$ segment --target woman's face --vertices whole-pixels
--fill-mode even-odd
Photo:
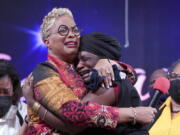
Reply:
[[[0,118],[7,114],[7,113],[9,109],[12,104],[13,88],[13,87],[10,77],[7,75],[0,78]]]
[[[97,62],[100,58],[96,55],[92,53],[85,51],[80,51],[79,54],[79,61],[77,67],[78,72],[79,72],[86,83],[87,80],[88,82],[90,78],[90,74],[89,74],[91,70],[96,64]]]
[[[174,68],[173,72],[178,73],[176,74],[180,74],[180,64],[179,64]]]
[[[176,65],[176,66],[170,74],[170,86],[169,93],[172,98],[172,102],[174,103],[175,102],[178,104],[180,104],[180,64]]]
[[[170,80],[180,79],[180,64],[176,65],[176,66],[170,74]]]
[[[71,63],[76,58],[78,51],[79,45],[79,41],[80,35],[77,35],[76,30],[76,25],[72,17],[68,16],[62,16],[58,18],[57,18],[54,23],[50,30],[50,34],[48,38],[45,40],[45,44],[46,44],[49,50],[49,54],[50,53],[54,55],[60,59]],[[63,35],[62,33],[63,33],[68,30],[69,30],[69,32]]]
[[[11,80],[9,76],[3,76],[5,77],[1,77],[0,80],[0,96],[12,96],[13,94],[13,88]]]

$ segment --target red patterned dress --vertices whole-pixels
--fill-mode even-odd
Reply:
[[[93,126],[96,127],[111,128],[115,128],[117,124],[119,117],[118,109],[114,107],[100,105],[96,103],[89,102],[83,103],[81,100],[87,92],[82,79],[77,73],[71,64],[69,64],[61,60],[55,58],[51,56],[48,56],[48,62],[40,63],[37,68],[33,71],[34,83],[34,95],[36,100],[50,111],[60,118],[75,126],[84,126],[89,127]],[[43,121],[39,118],[37,114],[32,111],[32,108],[28,107],[28,112],[30,119],[28,130],[28,135],[59,135],[62,133],[56,133]]]

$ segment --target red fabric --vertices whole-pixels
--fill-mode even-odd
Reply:
[[[119,85],[118,87],[117,85],[113,87],[115,92],[116,103],[118,103],[118,97],[119,89]]]
[[[82,99],[87,92],[86,87],[85,89],[84,83],[80,75],[78,75],[78,74],[75,70],[72,64],[69,64],[54,57],[49,55],[48,57],[48,61],[49,60],[55,64],[56,68],[58,71],[59,75],[62,80],[66,85],[67,87],[71,88],[76,95],[77,96]]]
[[[65,121],[67,121],[72,124],[77,126],[79,125],[83,126],[84,125],[89,126],[93,125],[98,127],[100,126],[105,127],[109,128],[108,127],[114,128],[116,126],[119,115],[118,110],[117,108],[114,108],[106,106],[107,107],[94,103],[83,103],[76,101],[70,101],[64,104],[63,104],[60,110],[60,114]],[[59,73],[60,78],[62,79],[67,86],[68,87],[70,87],[76,95],[77,96],[81,98],[86,94],[86,89],[84,85],[84,82],[71,65],[52,56],[48,56],[48,60],[49,60],[54,63]],[[102,112],[102,108],[106,108],[106,112]],[[106,122],[105,123],[101,123],[101,119],[102,119]]]
[[[32,127],[31,124],[28,128],[27,135],[54,135],[55,132],[51,130],[48,126],[48,125],[42,123],[42,124],[33,125]],[[61,135],[59,132],[57,135]]]
[[[62,118],[66,121],[68,121],[70,124],[78,126],[86,126],[91,127],[91,126],[107,128],[115,128],[117,124],[117,120],[119,119],[119,114],[116,107],[113,108],[109,106],[105,106],[90,102],[88,102],[85,104],[75,101],[70,101],[62,105],[61,114],[63,114]],[[105,121],[102,121],[103,120]]]
[[[131,65],[118,61],[116,61],[118,64],[122,66],[124,70],[129,71],[127,72],[131,74],[130,77],[129,75],[127,79],[130,80],[134,85],[136,83],[137,79],[136,71],[134,69]]]
[[[117,126],[117,122],[119,119],[119,109],[114,107],[100,105],[95,103],[87,102],[88,103],[83,103],[80,101],[72,101],[72,99],[70,99],[70,100],[62,105],[61,106],[58,114],[63,120],[68,122],[76,126],[82,126],[91,127],[91,126],[107,128],[114,128]],[[64,83],[65,83],[67,87],[71,88],[77,97],[82,98],[83,98],[86,93],[86,89],[83,82],[81,78],[76,72],[71,65],[65,62],[51,56],[48,56],[48,60],[53,64],[58,71],[59,72],[59,76]],[[30,126],[28,135],[41,135],[39,134],[48,135],[52,135],[52,130],[47,125],[42,123],[40,123]],[[36,94],[40,96],[38,92]]]

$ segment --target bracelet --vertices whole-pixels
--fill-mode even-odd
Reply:
[[[135,108],[131,107],[129,108],[132,110],[133,114],[133,125],[137,124],[136,123],[136,120],[137,114],[135,110]]]
[[[102,105],[102,110],[100,111],[104,112],[108,112],[107,111],[104,105]]]
[[[33,111],[36,113],[38,113],[39,110],[41,106],[42,105],[37,102],[35,102],[32,107]]]
[[[46,109],[43,115],[42,120],[44,120],[48,111],[47,109]]]

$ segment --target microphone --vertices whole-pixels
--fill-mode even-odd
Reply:
[[[149,102],[149,106],[154,107],[156,107],[156,105],[159,99],[162,94],[166,94],[168,91],[170,87],[170,82],[167,78],[163,77],[160,77],[156,79],[153,85],[153,90],[155,90],[155,92],[150,103]]]

